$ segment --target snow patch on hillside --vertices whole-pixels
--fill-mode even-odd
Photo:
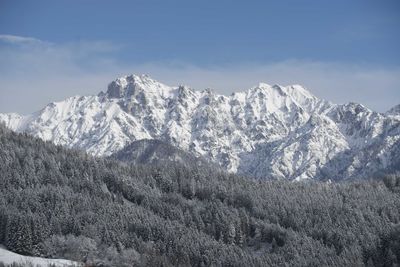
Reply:
[[[23,264],[27,266],[42,267],[46,267],[50,265],[53,265],[57,267],[84,266],[81,264],[73,261],[62,259],[51,259],[36,257],[25,256],[9,251],[5,248],[2,246],[0,246],[0,262],[6,265],[9,265],[13,263]]]

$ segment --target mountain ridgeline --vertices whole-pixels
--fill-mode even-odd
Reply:
[[[386,113],[377,113],[359,104],[353,103],[338,105],[318,98],[299,85],[288,86],[270,85],[262,83],[246,91],[235,93],[229,96],[219,95],[210,90],[196,91],[186,86],[171,87],[158,82],[145,75],[132,75],[119,78],[109,84],[107,91],[94,96],[75,96],[59,102],[51,103],[38,112],[25,116],[14,114],[0,114],[0,120],[10,128],[18,132],[24,132],[66,147],[82,149],[96,156],[110,156],[133,142],[146,139],[154,139],[218,165],[230,172],[261,179],[276,179],[299,180],[307,179],[340,181],[344,180],[369,178],[381,173],[393,173],[400,170],[400,115],[398,105]],[[157,156],[157,161],[164,161]],[[155,146],[146,141],[149,146]]]
[[[4,244],[9,250],[26,255],[67,259],[84,263],[88,266],[361,266],[397,266],[400,262],[400,177],[388,176],[382,181],[335,183],[294,183],[286,181],[256,181],[197,165],[183,166],[178,162],[164,162],[158,166],[122,163],[106,158],[93,157],[79,150],[70,150],[28,135],[15,133],[0,124],[0,244]],[[155,143],[157,150],[163,144]]]

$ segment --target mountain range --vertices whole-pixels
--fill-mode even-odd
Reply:
[[[261,179],[278,179],[299,180],[310,179],[338,181],[342,180],[367,178],[380,173],[400,171],[400,104],[385,113],[375,112],[358,103],[335,104],[316,97],[300,85],[282,86],[263,83],[242,92],[236,92],[228,96],[218,94],[210,89],[197,91],[187,86],[171,87],[154,80],[146,75],[128,75],[112,81],[105,92],[90,96],[74,96],[63,101],[50,103],[38,112],[25,116],[13,113],[0,115],[0,121],[13,130],[30,134],[70,148],[82,149],[96,156],[126,155],[128,147],[136,161],[146,160],[145,152],[154,154],[146,159],[158,159],[169,153],[163,151],[177,149],[175,155],[172,151],[168,157],[177,158],[203,158],[220,166],[227,171]]]

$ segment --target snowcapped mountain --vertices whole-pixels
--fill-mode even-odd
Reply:
[[[28,133],[64,146],[83,149],[94,155],[110,155],[136,140],[149,139],[157,139],[217,163],[229,171],[260,178],[269,178],[297,180],[313,178],[338,180],[365,177],[379,171],[392,170],[399,170],[400,146],[400,115],[396,107],[386,114],[377,113],[359,104],[352,103],[337,105],[318,98],[299,85],[288,86],[270,85],[262,83],[246,91],[235,93],[229,96],[219,95],[210,90],[196,91],[186,86],[171,87],[158,82],[145,75],[131,75],[119,78],[109,84],[107,91],[96,96],[75,96],[60,102],[51,103],[38,112],[25,116],[14,114],[0,114],[0,120],[13,130]]]

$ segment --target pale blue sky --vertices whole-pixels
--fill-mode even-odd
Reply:
[[[154,78],[171,84],[186,83],[198,89],[211,87],[222,93],[228,93],[249,87],[261,81],[280,84],[301,83],[318,96],[336,102],[358,101],[378,111],[383,111],[400,102],[400,1],[357,1],[303,1],[133,1],[32,1],[0,0],[0,112],[16,112],[29,113],[52,101],[76,94],[92,94],[104,89],[109,81],[117,76],[132,73],[147,73]]]

